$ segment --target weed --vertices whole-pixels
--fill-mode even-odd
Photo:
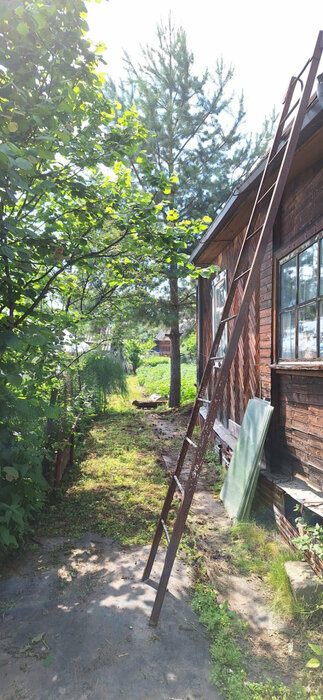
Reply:
[[[203,584],[199,583],[196,587],[192,603],[193,608],[199,616],[201,622],[207,629],[211,642],[210,652],[213,664],[209,680],[219,688],[226,700],[319,700],[320,696],[311,694],[308,690],[298,685],[288,689],[284,684],[268,679],[264,682],[252,682],[247,679],[247,660],[244,650],[244,634],[246,625],[235,612],[229,610],[227,601],[220,603],[217,598],[217,593],[210,584]]]
[[[213,492],[216,497],[219,497],[223,484],[227,471],[224,465],[221,464],[217,455],[213,447],[206,451],[205,460],[205,464],[206,470],[205,479],[208,486],[211,487]]]
[[[273,592],[272,603],[275,610],[280,612],[280,615],[290,617],[296,617],[301,611],[294,598],[291,592],[289,581],[284,565],[286,561],[297,560],[299,557],[293,553],[290,549],[278,552],[268,563],[269,570],[267,576],[267,580]]]
[[[253,573],[261,576],[270,586],[273,608],[279,611],[281,615],[291,617],[297,613],[297,608],[290,587],[284,565],[285,561],[295,560],[299,558],[290,548],[283,544],[280,537],[274,532],[251,521],[238,523],[232,527],[232,563],[240,574],[248,576]]]
[[[86,441],[86,454],[62,482],[62,486],[54,496],[51,506],[42,517],[39,523],[39,528],[44,535],[55,536],[63,534],[71,536],[80,536],[89,530],[105,536],[117,539],[124,545],[145,544],[151,541],[156,522],[156,514],[161,510],[166,488],[164,472],[159,466],[159,442],[152,428],[146,424],[140,413],[129,405],[129,400],[121,396],[113,396],[109,404],[109,411],[105,416],[101,416],[91,430]],[[128,380],[128,387],[133,396],[140,392],[134,376]]]

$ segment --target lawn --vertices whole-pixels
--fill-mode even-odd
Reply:
[[[162,398],[167,398],[169,394],[170,382],[170,359],[167,357],[151,356],[143,360],[137,371],[137,376],[140,384],[148,395],[155,393],[159,394]],[[195,400],[197,388],[196,387],[196,367],[195,363],[189,362],[181,362],[181,403],[183,404],[191,402]]]

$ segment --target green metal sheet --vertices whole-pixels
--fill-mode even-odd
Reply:
[[[230,517],[236,520],[244,520],[248,518],[259,474],[261,457],[273,410],[269,402],[257,398],[249,399],[247,408],[229,467],[221,492],[221,498]]]

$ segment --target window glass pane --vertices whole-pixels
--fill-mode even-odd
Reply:
[[[316,303],[312,303],[298,309],[298,354],[299,358],[310,359],[316,357],[317,353],[316,343],[317,339],[316,308]]]
[[[292,258],[292,259],[281,266],[281,308],[284,308],[294,306],[296,303],[296,257]]]
[[[295,357],[295,311],[289,311],[281,314],[281,357],[286,359]]]
[[[320,295],[323,295],[323,237],[320,241]]]
[[[299,302],[301,303],[317,296],[317,276],[318,254],[318,244],[316,243],[299,254]]]
[[[323,301],[321,301],[320,304],[320,355],[322,358],[323,354]]]
[[[219,281],[214,284],[213,289],[213,331],[214,337],[218,327],[220,319],[223,309],[226,298],[227,293],[226,276],[222,276],[224,277]],[[216,355],[219,357],[223,357],[225,353],[227,344],[227,327],[225,327],[222,336]]]

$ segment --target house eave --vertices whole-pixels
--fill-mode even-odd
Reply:
[[[215,241],[220,232],[246,200],[251,190],[255,190],[259,182],[265,166],[268,153],[259,161],[251,172],[235,192],[233,192],[216,218],[212,222],[191,254],[189,261],[198,266],[205,266],[209,264],[205,262],[199,262],[199,260],[210,244]],[[323,124],[323,109],[320,105],[318,100],[315,95],[310,103],[304,119],[297,147],[297,151]],[[290,131],[291,126],[289,123],[284,133],[279,148],[282,157],[277,156],[276,161],[276,170],[278,167],[282,158],[284,144]]]

